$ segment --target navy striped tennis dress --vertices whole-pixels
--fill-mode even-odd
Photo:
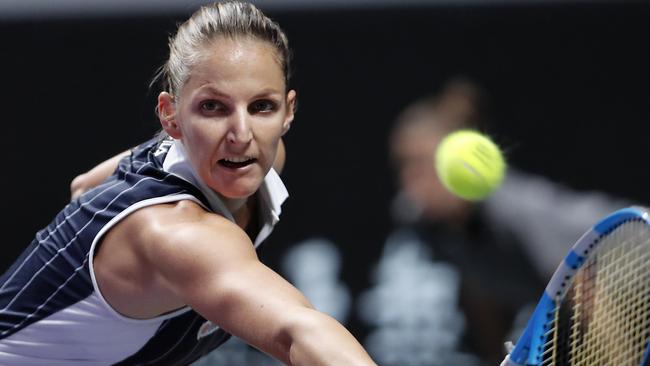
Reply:
[[[158,141],[154,139],[134,149],[131,155],[121,161],[115,173],[102,184],[69,203],[46,228],[39,231],[33,241],[0,279],[0,366],[153,365],[188,365],[228,340],[229,335],[187,307],[150,319],[134,319],[123,316],[110,307],[101,294],[94,277],[92,258],[105,232],[134,210],[151,205],[182,200],[193,200],[209,210],[234,220],[214,192],[197,179],[185,157],[181,142],[170,140]],[[268,236],[279,219],[280,207],[288,195],[277,173],[271,169],[259,191],[260,209],[264,222],[253,244],[257,246]]]

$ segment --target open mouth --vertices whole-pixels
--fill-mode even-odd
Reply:
[[[231,169],[236,169],[245,167],[255,162],[257,160],[254,158],[243,157],[239,158],[232,158],[222,159],[218,161],[218,164],[224,167]]]

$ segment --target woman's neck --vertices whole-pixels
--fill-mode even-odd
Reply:
[[[249,222],[252,214],[254,210],[256,199],[256,195],[253,195],[246,198],[229,198],[219,195],[222,201],[235,220],[238,226],[245,229]]]

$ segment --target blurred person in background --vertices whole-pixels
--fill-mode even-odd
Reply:
[[[434,164],[435,149],[442,138],[452,131],[469,128],[485,131],[482,109],[483,97],[480,88],[468,79],[459,77],[449,81],[438,95],[420,98],[402,110],[391,132],[389,143],[390,155],[397,179],[398,190],[391,209],[396,228],[386,241],[382,255],[375,269],[372,287],[362,294],[358,305],[359,315],[371,330],[363,345],[381,365],[431,366],[436,365],[495,365],[503,359],[503,341],[516,339],[551,274],[570,246],[585,230],[605,214],[628,204],[596,192],[577,192],[538,176],[522,173],[511,166],[503,184],[488,200],[479,203],[466,201],[453,195],[443,187],[437,176]]]

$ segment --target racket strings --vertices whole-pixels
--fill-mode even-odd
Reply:
[[[549,325],[542,365],[639,365],[646,347],[650,322],[650,230],[646,223],[632,221],[622,225],[603,237],[585,263],[577,272],[570,287],[561,303],[557,306]]]
[[[629,352],[635,348],[632,343],[640,337],[634,337],[633,327],[643,325],[633,310],[638,307],[638,302],[643,302],[647,296],[642,296],[642,292],[635,296],[635,291],[641,291],[638,271],[630,273],[630,278],[624,278],[621,268],[640,268],[640,246],[631,247],[626,251],[627,244],[613,249],[597,258],[583,274],[585,278],[579,281],[583,288],[576,292],[575,301],[580,304],[582,313],[573,317],[572,322],[572,359],[583,364],[596,365],[608,364],[617,365],[627,364],[637,357],[634,352]],[[633,239],[626,244],[634,243]]]

